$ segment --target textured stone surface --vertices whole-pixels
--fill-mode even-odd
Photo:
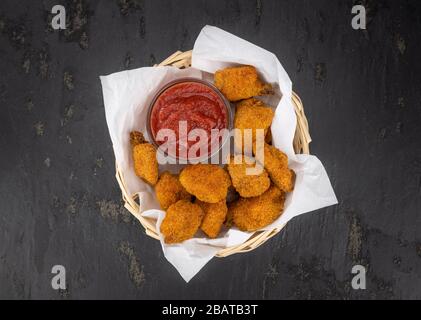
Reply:
[[[68,28],[64,31],[53,31],[49,24],[54,1],[23,1],[1,0],[0,5],[0,298],[22,299],[35,298],[61,299],[100,298],[325,298],[346,299],[379,298],[421,298],[421,89],[420,39],[421,9],[420,1],[355,1],[301,0],[279,1],[143,1],[139,0],[93,1],[73,0],[62,1],[68,12]],[[276,53],[293,80],[294,88],[303,99],[314,141],[311,146],[312,152],[323,160],[341,204],[291,221],[282,233],[263,246],[249,253],[212,261],[187,285],[164,257],[158,242],[146,236],[139,224],[121,206],[121,195],[114,177],[114,157],[106,125],[99,76],[126,69],[146,66],[162,60],[175,51],[190,49],[201,28],[207,24],[215,25]],[[360,2],[367,6],[368,31],[356,31],[351,28],[351,6]],[[51,267],[56,264],[65,265],[67,272],[68,289],[59,293],[51,288]],[[351,287],[351,267],[360,263],[368,267],[366,291],[354,291]]]

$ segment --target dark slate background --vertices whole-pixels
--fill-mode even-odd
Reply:
[[[0,298],[23,299],[162,298],[281,299],[380,299],[421,298],[421,129],[421,72],[420,55],[421,5],[419,1],[360,1],[368,8],[368,31],[354,31],[351,26],[353,0],[225,1],[58,0],[30,1],[0,0]],[[130,68],[146,66],[159,62],[175,51],[191,49],[200,30],[206,24],[215,25],[274,52],[284,65],[305,105],[313,139],[310,150],[323,161],[339,200],[339,205],[295,218],[276,238],[252,252],[212,261],[187,285],[164,257],[158,242],[146,236],[140,225],[122,208],[121,195],[115,179],[114,156],[106,124],[99,76]],[[66,5],[70,27],[65,31],[52,31],[50,9],[56,4]],[[367,267],[367,291],[354,291],[351,286],[351,267],[357,263]],[[64,292],[51,289],[51,269],[56,263],[66,266],[68,287]]]

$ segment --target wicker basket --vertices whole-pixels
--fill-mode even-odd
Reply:
[[[120,186],[125,207],[128,210],[137,218],[145,229],[147,235],[151,237],[160,240],[155,226],[155,221],[141,216],[139,209],[139,205],[137,195],[130,195],[127,190],[122,172],[116,165],[116,178]],[[293,93],[292,101],[294,106],[297,117],[297,124],[296,131],[293,143],[294,149],[296,153],[300,153],[309,154],[309,143],[312,141],[309,133],[308,123],[304,112],[303,105],[297,94]],[[246,241],[240,245],[229,247],[218,252],[216,257],[224,257],[238,253],[244,253],[252,250],[261,245],[281,231],[285,225],[269,231],[262,231],[256,232]],[[181,52],[177,51],[157,66],[174,66],[180,68],[190,68],[192,51]]]

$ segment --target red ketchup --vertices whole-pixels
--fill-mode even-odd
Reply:
[[[175,133],[176,141],[176,157],[184,157],[191,154],[189,149],[198,142],[204,142],[203,138],[188,135],[193,129],[203,129],[202,133],[206,132],[206,154],[201,154],[200,150],[193,149],[193,152],[197,158],[210,154],[211,146],[217,143],[219,144],[221,139],[219,136],[217,141],[212,140],[211,130],[216,129],[220,130],[228,128],[228,120],[227,107],[222,97],[211,87],[202,82],[188,81],[177,83],[164,90],[157,98],[152,108],[150,119],[150,126],[152,134],[157,144],[161,145],[169,140],[157,141],[158,132],[163,129],[170,129]]]

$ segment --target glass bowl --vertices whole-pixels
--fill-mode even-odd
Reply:
[[[231,105],[221,92],[212,84],[204,80],[193,78],[181,78],[170,82],[163,86],[154,96],[148,108],[147,119],[147,133],[151,142],[157,149],[160,153],[166,157],[168,157],[176,163],[199,162],[203,162],[212,158],[217,155],[230,139],[230,133],[233,126],[232,121],[233,123]],[[176,155],[166,152],[159,146],[161,146],[155,139],[155,135],[152,129],[151,121],[152,119],[152,113],[157,101],[161,95],[173,86],[183,83],[193,83],[198,83],[205,86],[214,92],[221,100],[225,108],[226,116],[226,128],[229,134],[224,136],[220,142],[218,147],[212,150],[214,152],[207,152],[207,154],[196,157],[186,157],[180,156],[176,151]],[[209,149],[209,142],[208,147]]]

